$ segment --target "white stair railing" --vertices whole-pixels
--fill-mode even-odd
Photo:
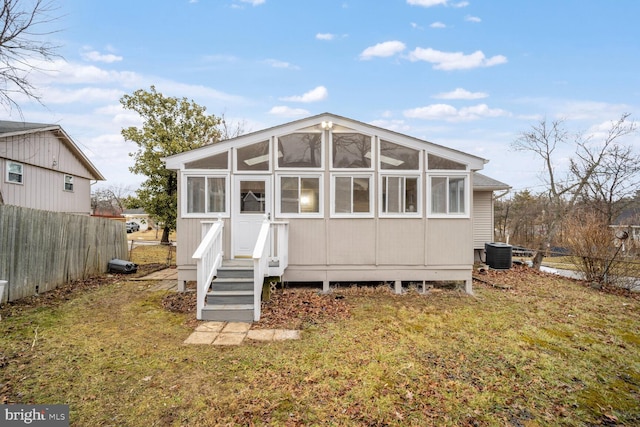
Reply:
[[[221,265],[223,257],[223,235],[224,223],[221,219],[217,221],[203,224],[203,230],[209,228],[204,236],[200,244],[194,253],[192,258],[196,260],[197,268],[197,319],[202,320],[202,311],[205,304],[206,296],[210,285],[213,279],[217,274],[217,269]]]
[[[259,321],[261,313],[261,297],[264,278],[271,275],[278,276],[282,275],[288,264],[288,222],[272,222],[266,217],[261,227],[253,253],[254,277],[254,321]],[[272,260],[277,267],[269,267]]]

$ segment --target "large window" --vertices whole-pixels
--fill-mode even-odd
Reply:
[[[266,171],[270,170],[269,141],[265,141],[243,147],[237,148],[237,162],[236,171]]]
[[[351,169],[357,168],[362,169],[371,169],[372,163],[372,137],[357,133],[334,133],[332,135],[332,168]]]
[[[206,216],[208,214],[223,214],[227,212],[227,178],[224,176],[186,176],[186,206],[184,212],[187,214],[201,214]]]
[[[321,197],[321,177],[317,175],[315,176],[279,176],[279,185],[280,203],[278,215],[287,216],[303,215],[304,216],[322,216]]]
[[[371,216],[373,212],[372,175],[368,174],[364,175],[336,175],[332,176],[333,213],[337,216]]]
[[[434,215],[463,215],[467,214],[466,207],[466,198],[467,192],[466,185],[467,181],[466,177],[458,176],[432,176],[430,179],[430,190],[431,194],[430,201],[430,213]]]
[[[201,159],[196,160],[185,164],[185,169],[208,169],[225,170],[229,169],[229,164],[228,160],[229,156],[227,150],[225,152]]]
[[[432,154],[428,154],[428,169],[433,170],[466,170],[466,165]]]
[[[6,180],[7,182],[23,184],[23,164],[11,161],[7,161],[7,171]]]
[[[385,216],[406,215],[419,216],[421,211],[420,182],[420,177],[416,176],[381,176],[381,205],[380,207],[381,215]]]
[[[283,168],[320,168],[322,165],[322,133],[295,133],[278,137],[278,167]]]
[[[380,142],[380,153],[379,157],[380,167],[381,170],[420,170],[420,151],[390,142],[382,140]]]

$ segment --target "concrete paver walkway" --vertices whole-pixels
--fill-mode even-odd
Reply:
[[[300,331],[296,330],[282,330],[278,329],[256,330],[250,330],[251,324],[242,322],[207,322],[198,326],[195,330],[184,342],[184,344],[209,345],[239,345],[246,339],[257,341],[272,341],[295,340],[300,339]]]

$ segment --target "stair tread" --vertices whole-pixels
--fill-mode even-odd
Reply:
[[[204,305],[203,310],[209,311],[222,310],[253,310],[255,305],[251,304],[231,304],[211,305]]]
[[[231,289],[233,290],[214,290],[207,292],[207,295],[216,296],[243,296],[254,295],[254,291],[252,290],[235,290]]]

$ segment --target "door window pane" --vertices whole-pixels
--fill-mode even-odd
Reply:
[[[254,214],[261,213],[265,213],[265,181],[240,181],[240,195],[241,199],[240,204],[240,213],[250,213]]]

